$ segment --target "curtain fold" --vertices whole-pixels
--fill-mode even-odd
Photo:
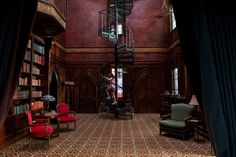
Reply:
[[[235,146],[236,138],[236,91],[236,63],[235,65],[236,57],[236,23],[235,12],[230,1],[209,1],[197,0],[199,1],[191,0],[172,0],[180,41],[188,72],[192,80],[194,91],[198,92],[197,96],[200,101],[203,108],[208,130],[216,152],[216,156],[223,157],[229,157],[236,156]]]
[[[20,73],[21,65],[23,61],[26,49],[30,34],[33,24],[33,22],[37,8],[37,0],[9,0],[7,1],[1,2],[0,9],[0,69],[0,127],[2,126],[8,114],[8,112],[12,102],[12,98],[15,90],[17,81]]]

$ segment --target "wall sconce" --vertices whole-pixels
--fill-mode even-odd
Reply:
[[[64,85],[73,86],[74,86],[74,82],[72,81],[66,81],[65,80]]]
[[[66,86],[74,86],[74,82],[72,81],[63,81],[65,82],[61,82],[61,84],[63,87]]]

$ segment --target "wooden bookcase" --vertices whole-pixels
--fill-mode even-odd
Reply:
[[[28,43],[25,55],[25,58],[22,64],[21,71],[13,99],[12,104],[5,122],[4,126],[0,130],[0,147],[4,145],[8,145],[7,143],[11,142],[7,139],[18,139],[21,137],[25,137],[27,133],[27,128],[28,124],[25,112],[26,110],[30,110],[34,112],[38,112],[44,108],[44,104],[40,99],[42,96],[47,94],[48,90],[48,50],[46,50],[46,46],[45,41],[41,38],[35,35],[31,35],[30,39]]]
[[[29,40],[26,52],[24,61],[22,65],[21,72],[18,83],[13,100],[12,108],[10,114],[11,115],[15,115],[24,114],[27,109],[28,111],[28,109],[33,111],[40,110],[44,107],[43,102],[39,100],[42,96],[47,94],[48,86],[48,57],[46,53],[44,40],[35,35],[32,35]]]

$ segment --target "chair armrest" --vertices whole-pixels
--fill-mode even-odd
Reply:
[[[167,115],[163,115],[162,114],[161,119],[167,119],[171,117],[171,114],[165,114]]]
[[[192,119],[192,116],[189,116],[184,119],[185,121],[185,122]]]
[[[74,114],[72,115],[76,116],[76,112],[74,111],[69,111],[69,114]]]
[[[29,125],[30,127],[37,126],[48,126],[48,123],[35,123],[31,125]]]
[[[36,125],[39,125],[46,124],[44,120],[44,122],[38,122],[34,120],[34,121],[31,122],[34,123],[30,126]]]

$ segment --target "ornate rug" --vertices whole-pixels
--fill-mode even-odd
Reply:
[[[50,149],[47,149],[47,141],[35,139],[32,142],[32,146],[29,150],[28,143],[27,137],[1,151],[0,152],[0,157],[202,157],[213,156],[211,150],[211,145],[209,141],[195,142],[194,139],[189,139],[185,141],[176,138],[159,135],[159,127],[158,123],[159,119],[159,114],[134,114],[133,119],[117,118],[113,117],[113,115],[106,114],[102,115],[96,114],[78,114],[77,127],[75,131],[64,131],[60,133],[59,137],[55,137],[51,138]],[[72,123],[70,127],[74,127]]]

